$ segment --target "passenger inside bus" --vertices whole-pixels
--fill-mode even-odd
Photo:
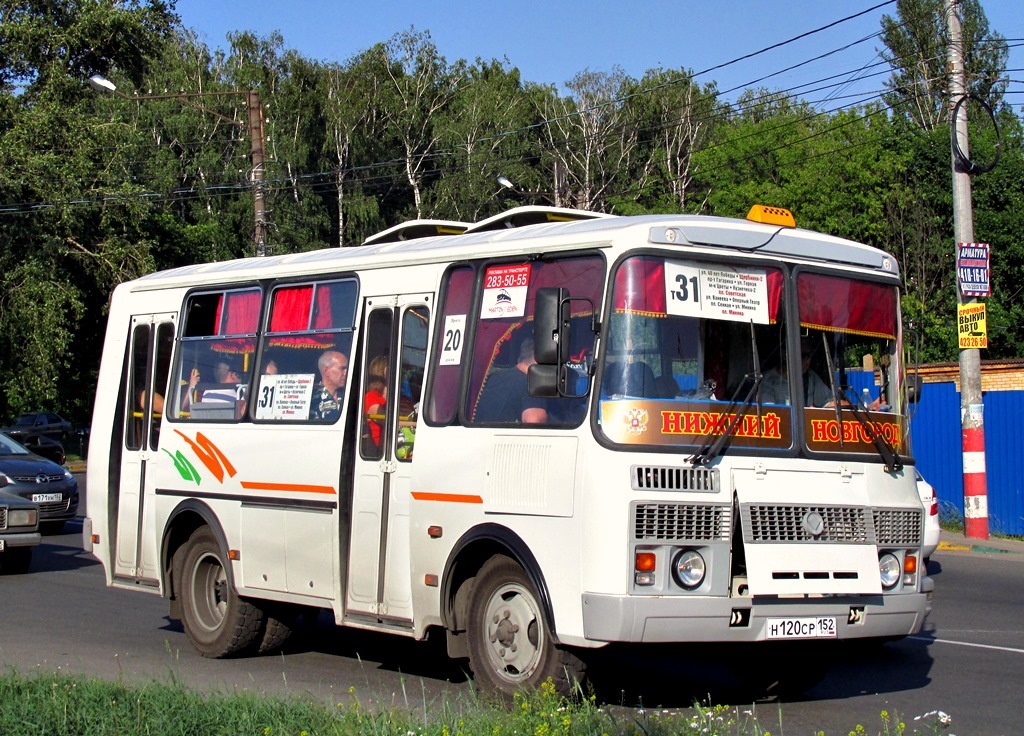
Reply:
[[[800,351],[806,407],[824,407],[832,401],[832,393],[811,365],[813,355],[820,342],[816,340],[814,335],[804,335],[800,342]],[[790,386],[788,374],[788,359],[784,335],[780,345],[780,360],[777,366],[765,372],[761,387],[760,394],[762,403],[790,404]]]
[[[365,415],[367,436],[363,439],[378,449],[381,444],[382,434],[387,398],[388,357],[384,355],[378,355],[371,360],[368,368],[367,387],[363,402],[363,411]]]
[[[234,401],[240,398],[238,388],[244,384],[244,373],[236,366],[225,360],[219,360],[214,367],[215,384],[197,385],[198,398],[202,401]]]
[[[492,423],[515,423],[542,424],[548,422],[548,404],[545,399],[530,396],[527,389],[527,374],[530,365],[536,364],[532,334],[523,335],[519,348],[516,365],[506,368],[492,368],[488,374],[481,392],[474,416],[475,422]]]
[[[348,359],[345,354],[335,350],[326,350],[321,355],[318,361],[318,368],[321,378],[320,382],[314,387],[309,416],[310,419],[334,422],[340,417],[341,409],[348,372]]]

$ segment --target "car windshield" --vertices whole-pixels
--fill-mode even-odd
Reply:
[[[19,456],[31,454],[26,449],[3,434],[0,434],[0,457]]]

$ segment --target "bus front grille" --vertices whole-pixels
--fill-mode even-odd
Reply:
[[[907,546],[918,546],[922,543],[923,527],[923,515],[921,511],[904,509],[876,509],[873,513],[876,538],[879,545]]]
[[[728,541],[731,529],[731,510],[730,506],[699,504],[671,503],[637,503],[634,507],[634,540],[639,541]]]
[[[745,541],[751,543],[781,542],[786,543],[843,543],[862,544],[871,543],[873,535],[865,509],[858,507],[814,505],[750,504],[741,506]]]
[[[635,465],[631,467],[631,486],[634,491],[677,491],[717,493],[719,489],[719,469],[683,467]]]

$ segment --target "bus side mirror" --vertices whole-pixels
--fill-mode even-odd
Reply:
[[[920,401],[922,386],[922,381],[920,375],[916,373],[907,374],[906,381],[906,395],[908,403],[915,403]]]
[[[546,287],[538,289],[535,301],[534,322],[534,340],[535,356],[537,363],[543,366],[556,366],[568,360],[570,348],[570,306],[568,290],[561,287]]]

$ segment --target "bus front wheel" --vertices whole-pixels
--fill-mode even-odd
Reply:
[[[550,678],[559,694],[570,696],[575,686],[583,681],[585,670],[583,663],[576,655],[556,645],[545,621],[538,597],[531,582],[522,568],[508,557],[496,556],[486,563],[475,578],[470,596],[468,630],[468,646],[471,669],[480,686],[508,698],[518,689],[536,687]]]
[[[202,527],[193,533],[183,550],[181,592],[183,627],[193,646],[205,657],[218,658],[239,653],[251,647],[263,633],[263,614],[260,609],[237,595],[227,575],[226,558],[216,538],[209,527]]]

